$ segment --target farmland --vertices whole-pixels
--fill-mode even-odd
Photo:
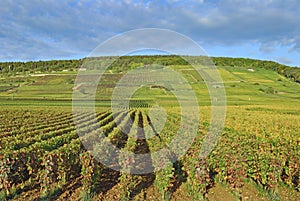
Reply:
[[[199,158],[201,147],[209,128],[211,113],[211,103],[207,86],[199,74],[188,65],[176,60],[167,65],[180,74],[189,82],[197,97],[200,111],[200,118],[196,136],[186,154],[173,163],[169,163],[164,169],[156,170],[157,158],[149,158],[150,163],[143,165],[154,169],[152,173],[137,175],[111,169],[96,160],[81,143],[95,138],[101,131],[114,146],[126,151],[138,154],[151,153],[161,149],[170,144],[179,128],[180,116],[180,106],[171,92],[157,86],[142,87],[134,93],[128,108],[113,116],[110,105],[111,96],[117,83],[126,72],[134,68],[132,63],[148,63],[137,57],[131,64],[121,60],[105,73],[96,89],[95,104],[95,114],[72,111],[72,98],[77,71],[73,69],[79,66],[73,62],[70,68],[64,72],[59,69],[59,61],[55,72],[30,72],[24,73],[10,72],[1,74],[0,85],[0,148],[0,200],[165,200],[297,200],[300,196],[300,85],[291,78],[267,68],[246,64],[250,67],[239,65],[219,65],[218,69],[223,80],[227,101],[227,110],[224,128],[216,146],[207,157]],[[162,106],[167,114],[166,122],[161,131],[151,137],[148,128],[154,120],[150,118],[150,108],[156,104]],[[78,128],[90,130],[90,135],[78,137]],[[142,166],[144,161],[136,161],[136,166]],[[113,165],[119,166],[121,161],[112,161]],[[147,139],[136,139],[136,136],[143,136]],[[106,150],[100,150],[103,155],[107,154]],[[172,153],[167,158],[172,161]],[[169,59],[163,57],[162,61]]]

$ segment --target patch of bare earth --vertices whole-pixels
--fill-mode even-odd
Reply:
[[[295,190],[293,190],[287,187],[279,187],[278,190],[278,192],[280,200],[285,201],[299,201],[300,199],[300,192]]]
[[[142,189],[138,194],[134,196],[132,200],[135,201],[162,201],[162,197],[161,195],[157,190],[155,186],[151,185],[151,186]],[[112,188],[104,195],[100,195],[97,196],[92,200],[96,201],[100,200],[107,201],[113,201],[111,200],[117,201],[121,201],[120,192],[123,187],[119,184],[118,184]],[[171,197],[171,201],[193,201],[192,199],[185,195],[182,188],[179,188],[173,193]]]
[[[230,192],[230,189],[225,187],[220,184],[216,183],[215,186],[210,189],[209,188],[208,195],[208,200],[213,201],[233,201],[238,199]]]
[[[242,189],[242,200],[253,201],[268,201],[269,199],[265,197],[264,198],[258,190],[257,190],[255,186],[249,183],[245,183]]]

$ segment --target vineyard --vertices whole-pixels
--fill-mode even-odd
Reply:
[[[199,148],[207,131],[207,123],[202,123],[195,141],[188,153],[174,164],[170,163],[166,168],[150,174],[140,175],[132,175],[110,169],[101,164],[90,155],[80,142],[95,135],[85,136],[81,140],[77,135],[72,113],[47,111],[5,110],[1,112],[1,199],[32,199],[55,198],[64,199],[70,195],[70,186],[75,180],[77,187],[75,198],[87,200],[93,196],[97,199],[105,199],[106,194],[109,190],[117,187],[117,192],[112,199],[129,200],[138,196],[151,186],[155,188],[159,199],[166,200],[172,199],[172,194],[179,190],[187,196],[185,200],[200,200],[209,196],[209,191],[217,182],[226,184],[237,198],[243,196],[243,187],[250,182],[264,189],[272,199],[276,200],[276,196],[280,196],[277,189],[282,185],[299,192],[299,158],[299,116],[282,114],[274,115],[279,119],[273,118],[273,122],[269,122],[266,118],[263,122],[255,121],[256,125],[244,131],[237,127],[246,128],[242,124],[248,125],[247,118],[242,119],[241,124],[225,129],[217,147],[208,158],[198,158]],[[138,135],[151,135],[143,129],[152,122],[144,109],[132,109],[121,113],[114,118],[110,112],[99,112],[94,119],[92,114],[79,114],[74,117],[81,123],[79,127],[93,129],[97,125],[105,135],[116,147],[136,153],[142,153],[153,152],[166,146],[175,135],[171,131],[176,127],[179,115],[173,114],[169,115],[167,123],[162,132],[151,138],[136,140],[136,136],[126,135],[120,128],[116,127],[116,123],[129,132]],[[287,136],[283,139],[280,134],[269,136],[267,135],[278,131]],[[134,124],[127,125],[130,118]],[[279,122],[284,116],[286,121]],[[268,121],[272,126],[266,125]],[[141,166],[141,162],[135,161]],[[94,130],[96,136],[98,131]],[[158,160],[154,158],[149,161]]]
[[[195,91],[200,109],[200,118],[196,136],[188,150],[183,156],[179,157],[171,151],[163,152],[163,157],[151,154],[169,146],[176,137],[182,117],[178,103],[171,92],[160,86],[141,87],[132,97],[127,107],[114,114],[111,110],[109,98],[118,81],[123,75],[119,68],[102,76],[103,81],[97,89],[95,113],[89,112],[72,112],[72,95],[76,73],[71,71],[66,74],[54,74],[23,77],[1,77],[0,85],[3,89],[0,93],[0,200],[121,200],[170,200],[174,201],[211,200],[299,200],[300,193],[300,117],[299,84],[265,68],[256,68],[250,72],[244,67],[222,66],[219,70],[223,79],[227,97],[227,111],[225,125],[217,144],[207,157],[200,157],[201,149],[210,127],[211,108],[206,85],[197,72],[183,63],[177,65],[178,61],[173,58],[172,68],[183,75]],[[155,104],[154,97],[158,97],[160,106],[164,108],[166,115],[165,123],[151,114],[151,109]],[[106,143],[110,143],[120,151],[112,156],[109,149],[103,149]],[[128,157],[127,152],[137,154],[150,154],[146,161],[134,156]],[[190,135],[187,129],[184,137],[177,147],[182,147]],[[151,173],[139,174],[129,174],[135,171],[147,168]],[[88,92],[77,86],[78,91],[87,96]],[[86,133],[80,136],[79,131]],[[130,64],[130,56],[126,60]],[[164,168],[159,168],[164,164]]]

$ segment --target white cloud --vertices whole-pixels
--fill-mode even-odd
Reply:
[[[17,1],[1,0],[0,5],[0,39],[1,45],[0,54],[4,58],[33,57],[33,55],[45,57],[49,54],[60,55],[70,57],[75,54],[84,54],[89,52],[101,42],[110,37],[128,30],[139,28],[152,27],[171,29],[187,35],[202,44],[221,45],[225,46],[248,43],[262,44],[260,50],[266,52],[274,50],[280,45],[293,47],[291,51],[300,51],[300,30],[299,21],[300,5],[297,0],[282,1],[278,0],[269,1],[249,0],[244,1],[236,0],[209,1],[203,0],[190,0],[186,1],[172,0],[161,1],[155,0],[149,0],[141,1],[133,0],[117,1],[113,0],[107,1],[93,1],[89,0],[71,1],[61,1],[57,0],[49,1],[40,1],[36,0],[26,1]],[[42,51],[51,49],[53,51],[44,53]]]
[[[286,64],[290,64],[293,62],[289,59],[284,57],[279,57],[274,60],[278,61],[280,63]]]

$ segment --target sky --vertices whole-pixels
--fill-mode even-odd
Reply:
[[[121,1],[113,0],[98,1],[86,0],[0,0],[0,61],[19,61],[65,59],[74,59],[86,57],[101,43],[114,36],[134,29],[151,28],[169,29],[185,35],[198,43],[209,56],[242,57],[275,61],[292,66],[300,66],[300,0],[181,0],[125,0]]]

